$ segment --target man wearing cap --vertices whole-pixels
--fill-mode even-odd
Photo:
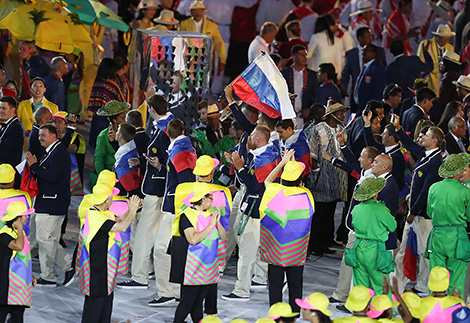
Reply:
[[[164,31],[171,30],[176,30],[179,20],[175,19],[174,14],[178,11],[174,11],[165,9],[160,12],[158,17],[153,19],[153,21],[157,24],[153,27],[148,28],[148,30],[160,30]]]
[[[458,54],[448,50],[446,50],[443,55],[443,59],[440,66],[440,70],[442,74],[442,80],[440,86],[440,96],[439,101],[444,108],[449,102],[454,101],[459,101],[460,99],[458,94],[456,90],[456,82],[460,76],[462,67],[462,63],[460,61],[460,57]]]
[[[362,1],[358,1],[357,7],[357,11],[350,14],[351,19],[354,19],[349,26],[348,32],[350,33],[356,45],[357,41],[356,33],[359,28],[363,27],[367,27],[371,28],[374,36],[374,40],[379,43],[376,44],[381,46],[382,33],[380,21],[376,16],[376,12],[381,12],[382,10],[374,7],[370,1],[364,1],[360,0]]]
[[[115,163],[115,158],[114,156],[119,147],[117,141],[115,140],[117,131],[120,124],[125,122],[126,114],[131,107],[129,103],[111,100],[103,107],[98,110],[97,115],[100,116],[108,117],[110,124],[107,128],[101,131],[98,136],[96,142],[96,146],[94,154],[94,161],[95,171],[90,174],[90,185],[94,185],[96,182],[96,178],[101,171],[105,169],[112,170]]]
[[[293,312],[291,307],[289,304],[282,302],[278,302],[276,303],[271,305],[268,315],[270,319],[274,320],[276,323],[295,322],[300,313],[296,312],[298,313]]]
[[[443,58],[445,50],[455,51],[453,47],[449,42],[451,37],[456,35],[447,24],[440,24],[437,30],[431,33],[436,36],[431,39],[423,40],[419,45],[417,52],[417,54],[421,59],[424,63],[424,55],[423,53],[426,48],[434,62],[434,68],[432,72],[427,76],[428,84],[429,88],[435,92],[438,98],[440,94],[439,91],[439,87],[441,76],[439,70],[439,65]]]
[[[464,110],[468,112],[470,107],[470,77],[463,75],[461,75],[456,82],[454,80],[453,84],[456,85],[456,89],[459,96],[463,104]]]
[[[330,100],[327,107],[326,112],[322,118],[324,121],[317,124],[312,128],[309,139],[312,162],[312,167],[314,176],[313,183],[309,183],[307,186],[315,197],[316,213],[313,217],[311,235],[309,245],[309,251],[317,255],[323,255],[332,251],[327,247],[332,244],[334,239],[334,223],[333,219],[336,205],[339,200],[346,200],[347,196],[347,173],[337,168],[327,161],[322,158],[324,152],[328,151],[333,158],[343,158],[340,147],[340,144],[336,138],[341,131],[345,112],[348,108],[339,103]]]
[[[121,217],[120,221],[116,221],[114,213],[108,210],[112,202],[112,195],[118,194],[118,189],[102,184],[98,184],[93,187],[93,192],[89,198],[92,205],[86,212],[84,223],[80,230],[79,245],[79,277],[80,281],[79,288],[85,297],[82,315],[82,322],[110,322],[113,304],[115,279],[117,274],[117,264],[121,255],[121,250],[117,244],[116,234],[127,230],[141,204],[141,200],[135,195],[130,198],[128,211]]]
[[[60,228],[70,203],[71,194],[70,191],[70,182],[71,162],[66,148],[59,140],[57,134],[57,129],[51,124],[42,125],[39,131],[39,139],[46,152],[39,161],[30,151],[26,153],[26,161],[35,177],[39,191],[35,203],[36,238],[39,246],[39,256],[41,268],[41,276],[38,280],[38,285],[52,287],[56,286],[56,276],[54,273],[54,267],[56,264],[65,271],[64,285],[68,286],[72,282],[75,271],[71,266],[72,262],[71,256],[59,245],[60,232]]]
[[[39,77],[35,77],[31,82],[31,91],[32,97],[28,100],[21,101],[18,105],[17,115],[22,124],[25,131],[25,140],[23,148],[25,151],[27,148],[27,139],[32,129],[32,127],[35,121],[33,117],[33,113],[37,110],[38,107],[44,106],[49,108],[53,114],[57,113],[59,110],[57,105],[51,102],[45,98],[46,84],[44,80]]]
[[[333,323],[372,323],[376,321],[368,317],[367,314],[370,309],[369,303],[371,299],[374,294],[374,291],[363,286],[358,285],[352,288],[349,294],[345,304],[346,308],[353,312],[352,316],[341,318],[334,319]]]
[[[218,71],[222,71],[224,69],[226,61],[226,51],[224,42],[221,36],[218,28],[216,23],[209,18],[205,17],[205,13],[208,9],[206,8],[201,0],[195,0],[192,4],[190,9],[188,9],[192,17],[185,20],[181,21],[180,27],[181,31],[193,31],[201,33],[208,36],[212,38],[213,47],[213,52],[215,51],[217,55],[218,61]]]
[[[17,103],[16,99],[10,96],[4,96],[0,98],[0,119],[2,123],[0,130],[0,164],[7,163],[15,167],[22,161],[22,147],[25,135],[23,127],[20,121],[16,115],[17,109]]]
[[[419,311],[419,318],[423,323],[432,322],[439,322],[452,323],[452,313],[456,310],[466,305],[460,298],[448,295],[447,291],[449,287],[450,275],[449,271],[445,268],[437,266],[431,270],[429,278],[429,290],[431,291],[431,295],[421,300]]]
[[[268,277],[269,301],[271,305],[282,301],[282,292],[285,274],[289,290],[289,305],[298,312],[299,308],[295,300],[302,297],[303,286],[303,272],[306,259],[312,217],[314,212],[314,201],[310,190],[302,186],[302,179],[305,166],[302,162],[294,161],[294,150],[288,150],[281,161],[265,180],[266,189],[260,204],[260,223],[261,227],[260,256],[262,260],[268,263]],[[273,183],[282,169],[281,184]],[[278,241],[279,245],[273,244],[269,241]]]
[[[430,261],[430,269],[439,266],[449,269],[450,274],[450,290],[454,287],[461,292],[464,290],[465,280],[467,269],[467,263],[470,262],[470,243],[466,231],[467,224],[470,220],[470,190],[459,182],[462,177],[465,170],[470,163],[470,155],[462,153],[448,156],[444,162],[439,168],[439,175],[445,179],[434,184],[429,189],[427,210],[428,214],[432,221],[433,228],[429,236],[426,251]]]
[[[328,322],[328,318],[334,314],[329,310],[328,311],[329,300],[324,294],[316,292],[316,293],[311,294],[304,299],[295,299],[296,303],[301,309],[302,319],[309,322],[313,323],[320,322]]]

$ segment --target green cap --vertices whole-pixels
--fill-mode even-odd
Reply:
[[[110,116],[119,114],[129,109],[130,109],[131,105],[130,104],[126,102],[122,102],[114,100],[110,100],[112,101],[107,102],[105,106],[101,108],[97,111],[97,115],[102,116]]]
[[[469,165],[470,161],[470,155],[465,153],[458,154],[452,154],[447,157],[443,163],[439,168],[438,172],[439,176],[445,178],[449,178],[454,176],[458,174],[464,170]]]
[[[377,194],[385,187],[386,183],[386,179],[384,178],[365,178],[367,179],[363,180],[358,189],[356,190],[354,194],[354,198],[358,201],[364,201],[371,198]]]

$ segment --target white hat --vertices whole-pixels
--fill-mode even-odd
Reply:
[[[162,10],[159,16],[159,17],[153,19],[154,22],[158,24],[167,25],[175,25],[179,23],[179,21],[178,20],[174,18],[174,12],[170,10],[165,10]]]
[[[374,8],[371,2],[369,1],[360,1],[357,8],[358,9],[357,11],[350,14],[350,16],[353,16],[361,14],[366,12],[373,11],[377,11],[381,12],[383,10]]]
[[[470,77],[462,75],[460,75],[457,81],[453,81],[452,83],[458,87],[460,87],[468,91],[470,91]]]
[[[157,8],[157,5],[155,1],[151,0],[141,0],[137,8],[139,10],[150,8]]]
[[[435,32],[433,30],[432,34],[443,37],[448,37],[455,36],[455,32],[452,32],[449,25],[447,24],[440,24]]]
[[[462,64],[460,61],[460,55],[450,50],[445,50],[445,51],[442,57],[444,59],[446,59],[456,64],[460,65]]]
[[[436,3],[432,2],[433,1],[428,1],[428,3],[431,7],[434,12],[436,12],[437,15],[444,20],[449,22],[454,20],[455,16],[452,6],[446,1],[442,0],[440,0]]]

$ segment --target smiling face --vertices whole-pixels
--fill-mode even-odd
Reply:
[[[54,123],[57,128],[60,135],[58,136],[63,136],[61,135],[65,134],[65,130],[67,125],[66,124],[65,119],[61,118],[54,117]]]
[[[7,102],[0,102],[0,120],[6,121],[8,120],[16,114],[16,110],[15,108],[10,106]]]
[[[44,128],[39,130],[39,140],[41,144],[42,147],[46,148],[48,147],[57,140],[57,136],[53,133],[49,132],[49,130]]]
[[[467,129],[466,122],[462,119],[460,118],[456,120],[453,127],[452,128],[452,132],[457,138],[461,138],[465,136]]]

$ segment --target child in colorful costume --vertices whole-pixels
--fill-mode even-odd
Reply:
[[[282,301],[282,291],[284,279],[286,273],[289,290],[289,304],[296,311],[300,310],[294,299],[302,297],[303,271],[307,254],[312,218],[314,211],[314,201],[310,190],[302,186],[302,177],[305,167],[303,163],[294,160],[295,150],[288,150],[281,161],[274,169],[265,180],[266,190],[262,198],[260,206],[260,222],[261,226],[260,233],[260,259],[268,263],[268,274],[269,300],[271,305]],[[280,184],[273,182],[283,168]]]
[[[6,223],[0,231],[0,321],[4,322],[8,314],[11,314],[10,322],[14,323],[19,322],[23,322],[23,316],[26,307],[30,307],[31,303],[31,287],[36,285],[36,280],[32,274],[32,268],[29,241],[22,227],[27,224],[28,215],[34,212],[34,209],[28,209],[24,203],[16,201],[9,204],[6,214],[3,215],[3,221]]]
[[[394,270],[395,265],[391,251],[387,251],[385,244],[389,236],[389,232],[393,232],[396,228],[397,222],[383,202],[377,201],[378,193],[386,186],[386,179],[382,178],[366,178],[354,194],[354,198],[362,203],[355,206],[352,212],[352,224],[355,229],[356,241],[352,249],[346,249],[345,263],[353,268],[353,282],[354,286],[362,285],[373,288],[376,294],[382,294],[383,290],[383,275],[388,274]]]
[[[303,300],[301,299],[296,299],[296,303],[301,309],[302,319],[309,322],[314,323],[330,323],[331,321],[330,316],[334,315],[329,309],[328,311],[329,300],[324,294],[316,292],[310,295]]]
[[[112,196],[118,193],[118,189],[102,184],[96,184],[93,189],[93,193],[89,199],[92,205],[87,211],[84,223],[81,227],[79,235],[79,271],[79,289],[85,296],[82,318],[82,323],[99,322],[110,322],[113,302],[115,282],[121,250],[116,241],[115,232],[125,232],[134,218],[137,210],[140,206],[141,202],[137,196],[131,196],[129,204],[129,208],[121,222],[114,221],[114,215],[109,209],[112,203]]]
[[[210,210],[213,198],[211,185],[204,183],[198,183],[194,188],[194,196],[188,201],[193,205],[185,210],[177,219],[176,217],[172,230],[171,261],[170,282],[181,284],[181,298],[174,317],[174,323],[183,323],[190,313],[193,322],[199,322],[203,316],[203,308],[202,304],[212,284],[217,284],[219,280],[218,259],[218,250],[219,238],[223,240],[227,237],[226,231],[220,221],[220,212]]]
[[[333,321],[335,323],[370,323],[377,322],[367,316],[367,313],[370,309],[369,303],[371,299],[374,294],[373,290],[372,290],[360,285],[359,285],[352,288],[345,303],[345,307],[349,310],[353,312],[352,316],[342,318],[338,318]]]
[[[437,266],[446,267],[450,273],[450,282],[449,291],[454,287],[461,292],[464,290],[465,282],[465,278],[467,271],[467,264],[470,260],[470,244],[466,230],[468,221],[470,221],[470,190],[459,182],[459,181],[470,162],[470,155],[462,153],[449,155],[439,169],[439,175],[445,179],[432,185],[429,190],[428,197],[427,212],[432,221],[433,228],[429,236],[425,256],[429,257],[431,269]]]

